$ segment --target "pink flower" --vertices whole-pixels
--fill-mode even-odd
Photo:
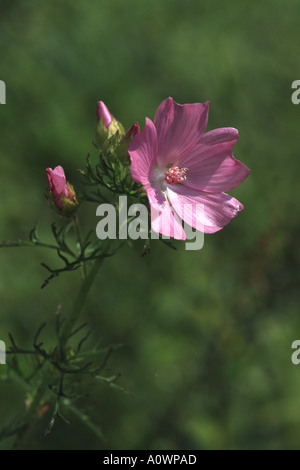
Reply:
[[[129,152],[131,159],[131,175],[134,180],[141,183],[145,187],[151,208],[154,209],[151,215],[151,221],[152,229],[156,232],[179,239],[185,240],[186,236],[178,215],[189,225],[197,229],[201,226],[201,230],[206,233],[215,233],[226,225],[243,209],[243,205],[236,199],[225,193],[240,184],[248,175],[250,171],[243,163],[233,157],[232,149],[239,136],[237,130],[233,128],[221,128],[205,133],[208,117],[209,102],[179,105],[169,97],[161,103],[156,112],[154,123],[146,117],[146,125],[142,132],[135,136],[129,146]]]
[[[78,204],[73,186],[66,181],[64,170],[61,166],[56,166],[53,171],[50,167],[46,169],[48,182],[48,188],[53,202],[59,211],[64,215],[69,215],[75,211]]]

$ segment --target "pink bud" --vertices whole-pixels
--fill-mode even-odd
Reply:
[[[105,104],[101,101],[100,100],[97,104],[97,120],[99,121],[102,116],[102,118],[105,126],[107,130],[112,120],[112,117],[108,109]]]
[[[75,192],[72,186],[66,180],[64,170],[61,166],[57,166],[53,171],[50,167],[46,169],[48,182],[48,188],[52,198],[53,202],[59,211],[63,213],[64,215],[68,215],[75,210],[78,204],[76,198]]]
[[[140,133],[140,127],[138,123],[136,121],[128,131],[125,136],[124,139],[127,140],[134,137],[136,135]]]
[[[125,131],[123,125],[115,119],[113,115],[111,115],[107,107],[102,101],[97,101],[97,123],[95,140],[95,144],[100,150],[104,143],[113,136],[118,133],[121,139],[125,135]]]

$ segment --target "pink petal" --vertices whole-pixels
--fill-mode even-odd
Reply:
[[[238,131],[233,128],[222,128],[207,133],[203,135],[199,142],[190,153],[183,158],[178,165],[189,168],[186,174],[187,178],[184,183],[187,186],[201,191],[218,192],[223,192],[231,190],[243,181],[248,175],[250,171],[243,163],[233,157],[232,149],[238,138]]]
[[[205,160],[215,153],[215,149],[219,149],[224,147],[224,146],[232,152],[233,147],[239,138],[239,134],[237,129],[233,128],[220,128],[208,132],[201,136],[198,143],[191,149],[189,153],[184,156],[181,160],[176,162],[178,164],[181,166],[189,166],[194,163],[198,163],[200,159],[201,160]]]
[[[239,137],[239,133],[237,129],[231,127],[227,127],[225,128],[218,128],[211,131],[205,133],[201,138],[201,142],[200,141],[198,142],[203,144],[203,145],[212,146],[220,143],[229,142],[233,142],[233,146],[235,144]]]
[[[134,180],[145,185],[151,181],[155,176],[154,168],[157,156],[157,138],[156,129],[153,123],[150,119],[146,118],[146,125],[142,132],[135,135],[130,144],[128,149],[131,159],[131,175]]]
[[[171,204],[181,218],[188,224],[197,229],[206,233],[213,233],[218,231],[228,224],[244,207],[238,200],[225,193],[216,193],[200,192],[182,185],[178,185],[167,188],[167,194]]]
[[[151,226],[153,231],[161,234],[168,237],[180,240],[185,240],[186,238],[181,222],[167,200],[166,199],[159,186],[148,185],[146,187],[147,195],[150,203],[151,213]]]
[[[171,97],[161,103],[156,112],[155,119],[155,125],[157,130],[158,142],[158,166],[161,169],[183,157],[196,145],[206,128],[208,117],[209,102],[188,104],[181,105],[173,101]]]

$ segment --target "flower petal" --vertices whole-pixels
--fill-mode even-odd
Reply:
[[[226,142],[230,141],[233,142],[233,146],[239,138],[239,133],[237,129],[235,128],[229,127],[225,127],[227,128],[218,128],[211,131],[205,133],[201,138],[201,142],[203,145],[212,146],[217,144]]]
[[[243,163],[234,158],[232,151],[234,145],[238,138],[238,131],[233,128],[221,128],[209,132],[203,135],[199,142],[180,162],[180,166],[189,168],[186,174],[187,177],[184,183],[187,186],[201,191],[216,192],[223,192],[231,190],[243,181],[248,175],[250,171]]]
[[[167,192],[168,198],[174,209],[185,222],[198,230],[208,233],[213,233],[218,231],[228,224],[244,207],[238,200],[225,193],[218,193],[200,192],[182,185],[178,185],[167,188]]]
[[[154,122],[157,130],[158,142],[158,165],[161,170],[168,165],[180,159],[196,145],[206,128],[208,117],[209,102],[188,104],[181,105],[175,102],[170,97],[163,101],[157,109]]]
[[[130,144],[128,150],[131,160],[131,175],[134,180],[145,185],[153,179],[155,175],[154,168],[157,156],[157,138],[156,129],[152,121],[148,118],[146,118],[146,125],[142,132],[135,135]]]
[[[185,240],[186,238],[181,222],[176,214],[165,197],[158,185],[155,186],[150,184],[146,186],[147,195],[150,203],[151,215],[151,226],[153,231],[161,234],[165,236],[180,240]]]

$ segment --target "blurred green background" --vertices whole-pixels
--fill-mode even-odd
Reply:
[[[39,439],[47,423],[47,416],[37,422],[26,445],[30,449],[287,449],[300,447],[300,367],[291,363],[291,342],[300,337],[299,242],[299,140],[300,108],[291,103],[291,83],[299,78],[300,5],[298,0],[240,1],[153,0],[27,1],[16,0],[1,4],[0,31],[0,77],[7,85],[7,104],[0,106],[0,239],[25,238],[35,222],[39,221],[41,234],[46,234],[49,224],[57,218],[50,210],[44,195],[46,185],[45,168],[64,165],[69,181],[78,182],[77,169],[84,166],[86,154],[91,150],[95,127],[96,101],[103,100],[114,115],[128,127],[137,119],[143,127],[145,115],[152,118],[159,103],[170,95],[179,103],[211,101],[208,129],[229,126],[239,128],[240,138],[234,154],[253,170],[247,180],[231,193],[245,205],[245,210],[222,231],[205,237],[204,248],[199,251],[171,250],[157,242],[152,244],[152,256],[140,258],[141,246],[137,242],[105,263],[90,296],[84,315],[94,329],[94,339],[102,338],[103,344],[124,343],[124,347],[114,352],[107,365],[115,372],[123,372],[119,384],[131,388],[135,398],[104,386],[90,387],[90,396],[80,402],[101,426],[107,442],[102,442],[73,416],[69,414],[70,426],[58,420],[52,434],[44,440]],[[41,260],[57,265],[56,256],[40,249],[18,248],[0,250],[0,338],[8,342],[8,332],[12,332],[21,344],[29,345],[35,331],[42,321],[48,321],[50,331],[57,305],[61,303],[66,313],[81,280],[78,272],[63,275],[41,291],[40,286],[45,277]],[[24,408],[24,391],[17,386],[0,383],[0,424],[4,425]],[[95,207],[90,207],[89,224],[96,227]],[[10,446],[8,439],[0,444],[2,450]]]

